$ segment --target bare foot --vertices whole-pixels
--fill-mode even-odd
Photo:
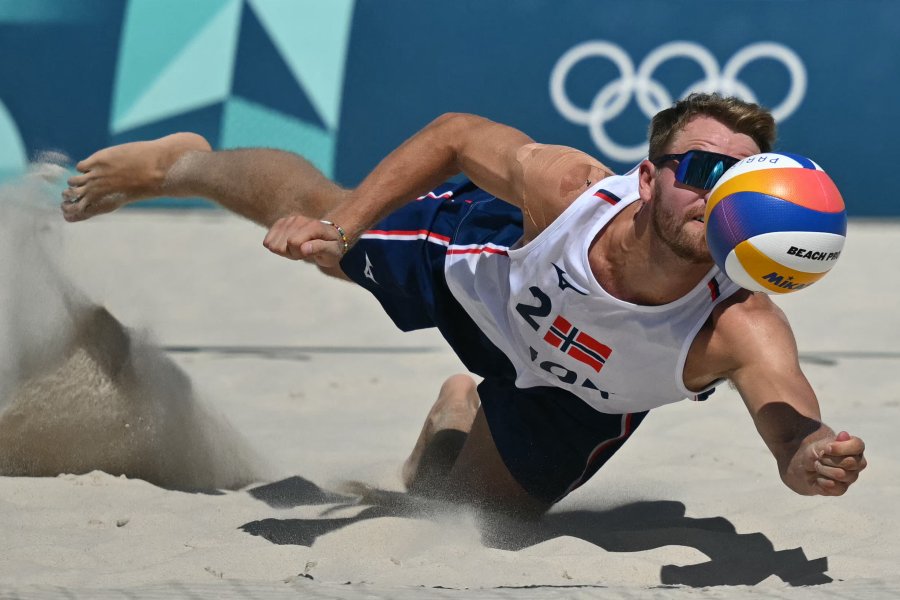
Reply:
[[[84,220],[96,215],[110,212],[132,201],[165,195],[178,196],[179,190],[166,188],[166,177],[173,165],[189,151],[210,151],[211,147],[203,137],[192,133],[177,133],[152,141],[128,143],[103,149],[77,164],[75,168],[83,174],[68,179],[68,187],[63,193],[62,209],[65,220],[72,222]]]
[[[457,374],[447,379],[442,386],[438,396],[426,419],[419,437],[411,454],[402,467],[402,480],[409,491],[423,491],[418,488],[432,484],[435,478],[448,473],[472,425],[478,410],[479,404],[475,381],[468,375]],[[437,469],[442,473],[429,473]],[[442,456],[450,452],[454,456]],[[433,465],[427,464],[432,462],[441,463]]]

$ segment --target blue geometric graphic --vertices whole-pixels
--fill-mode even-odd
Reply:
[[[298,82],[306,91],[330,130],[336,130],[339,116],[347,49],[353,14],[354,0],[248,0],[276,45],[281,51]]]
[[[325,128],[325,124],[302,87],[297,81],[277,47],[259,21],[255,13],[249,6],[245,6],[241,20],[239,45],[234,71],[233,94],[258,104],[267,106],[283,113],[293,115]]]
[[[328,175],[333,174],[345,61],[355,0],[191,0],[131,0],[125,15],[109,130],[120,141],[140,131],[142,136],[167,133],[161,126],[178,122],[180,115],[222,107],[217,131],[203,133],[219,146],[273,145],[302,152]]]
[[[716,0],[691,0],[692,11],[672,12],[670,0],[600,3],[595,0],[530,0],[519,2],[388,0],[0,0],[0,171],[19,173],[28,159],[50,149],[79,160],[106,146],[188,130],[202,134],[217,148],[250,145],[280,146],[307,154],[327,175],[347,186],[356,185],[390,151],[443,112],[471,112],[520,129],[537,141],[570,146],[598,156],[615,171],[627,170],[633,162],[614,158],[606,138],[631,147],[643,142],[649,117],[665,89],[673,97],[709,73],[728,90],[745,92],[763,104],[792,115],[780,121],[776,150],[800,152],[823,166],[841,190],[850,216],[900,216],[900,207],[883,188],[883,177],[872,176],[900,137],[900,120],[883,117],[894,114],[900,83],[885,74],[900,73],[900,46],[896,42],[900,1],[797,0],[750,3]],[[562,59],[588,42],[616,50],[611,54],[593,53],[568,64]],[[617,89],[629,79],[620,66],[628,63],[647,89]],[[561,108],[559,89],[588,117],[586,124]],[[583,19],[600,4],[616,4],[602,19]],[[775,46],[788,47],[796,57],[789,60]],[[848,4],[844,11],[822,9],[824,5]],[[840,45],[822,46],[824,38],[842,40]],[[852,102],[862,91],[865,111]]]
[[[69,23],[85,21],[91,18],[91,10],[86,10],[85,2],[80,2],[73,0],[62,2],[58,0],[0,0],[0,23]]]
[[[131,129],[126,132],[111,136],[107,145],[139,140],[150,140],[173,132],[184,131],[194,132],[206,138],[213,147],[221,147],[220,140],[222,118],[224,111],[224,103],[216,103],[198,109],[181,113]]]
[[[230,91],[240,11],[240,0],[194,0],[190,2],[175,0],[142,0],[130,2],[125,21],[111,125],[111,131],[115,133],[213,103],[223,101]]]
[[[334,168],[334,136],[322,128],[256,103],[235,97],[228,100],[225,104],[219,143],[221,147],[274,147],[294,152],[303,156],[324,173],[332,173]]]

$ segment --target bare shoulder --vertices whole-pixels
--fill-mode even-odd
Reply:
[[[714,310],[707,325],[707,347],[710,355],[726,367],[724,375],[747,363],[774,360],[783,363],[785,358],[795,359],[797,352],[795,339],[786,316],[767,295],[741,290],[717,306]]]
[[[763,324],[771,322],[787,325],[787,320],[784,314],[766,294],[750,292],[746,290],[741,290],[715,307],[713,311],[713,318],[716,330],[725,333],[741,333],[748,329],[755,329]]]
[[[518,149],[516,158],[521,167],[522,185],[522,197],[526,231],[535,235],[544,229],[568,207],[579,195],[596,182],[613,175],[612,170],[595,158],[579,150],[565,146],[530,143],[522,146]]]

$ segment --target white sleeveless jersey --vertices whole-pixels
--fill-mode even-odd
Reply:
[[[588,247],[603,227],[638,198],[636,173],[606,178],[577,198],[559,217],[527,245],[505,249],[490,245],[477,248],[449,245],[444,272],[451,292],[491,341],[509,358],[516,370],[516,387],[554,386],[567,389],[600,412],[619,414],[651,409],[699,394],[684,387],[683,370],[689,347],[715,305],[740,289],[715,267],[690,292],[674,302],[659,306],[639,305],[617,299],[604,290],[593,275],[588,262]]]

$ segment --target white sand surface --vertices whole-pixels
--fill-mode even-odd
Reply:
[[[871,463],[860,482],[843,498],[799,497],[784,487],[736,392],[724,386],[706,403],[685,402],[655,411],[625,447],[598,475],[536,523],[506,521],[406,497],[398,473],[442,380],[462,367],[434,332],[399,333],[366,293],[265,252],[259,228],[218,211],[174,212],[132,210],[68,226],[51,212],[16,224],[20,239],[1,228],[0,367],[0,463],[48,477],[0,476],[0,597],[133,597],[520,598],[657,597],[896,598],[900,592],[900,528],[897,524],[900,458],[895,432],[900,421],[899,280],[894,270],[900,224],[852,222],[847,248],[834,272],[812,288],[780,301],[795,326],[805,370],[820,397],[826,422],[865,438]],[[124,342],[78,330],[94,301],[127,327],[125,367],[95,345]],[[379,491],[366,497],[343,494],[351,480]],[[90,319],[87,331],[106,331]],[[116,473],[140,474],[154,483]]]

